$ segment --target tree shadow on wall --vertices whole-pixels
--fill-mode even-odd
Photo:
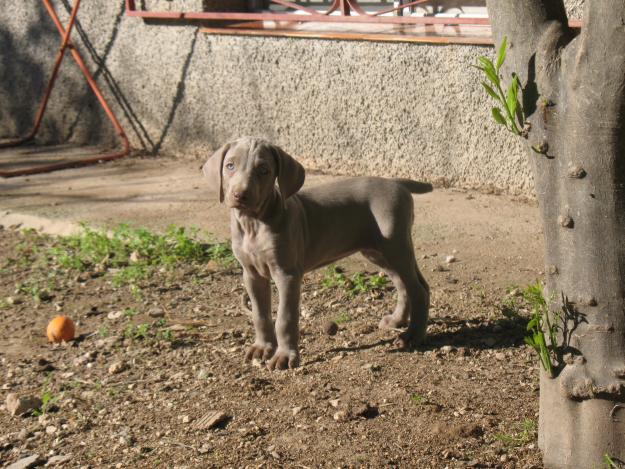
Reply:
[[[126,122],[130,125],[143,150],[152,155],[157,154],[161,149],[176,116],[179,106],[182,102],[185,94],[185,84],[192,58],[194,54],[200,28],[195,29],[191,43],[183,64],[176,91],[163,128],[157,138],[152,138],[110,71],[106,65],[106,61],[109,56],[118,37],[120,26],[125,13],[125,1],[121,0],[119,9],[116,15],[111,35],[106,44],[104,51],[99,55],[91,40],[79,21],[76,22],[76,30],[81,39],[82,45],[92,60],[98,66],[93,74],[96,81],[101,77],[106,83],[126,118]],[[67,140],[72,137],[79,122],[82,111],[98,105],[92,93],[88,91],[81,100],[81,108],[67,135]],[[90,137],[96,138],[101,131],[99,124],[86,134]],[[72,11],[69,0],[61,0],[68,14]]]

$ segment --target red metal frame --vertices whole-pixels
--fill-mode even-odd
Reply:
[[[81,55],[71,41],[71,34],[75,24],[81,0],[76,0],[71,13],[67,28],[64,28],[50,0],[43,0],[44,5],[63,40],[56,59],[54,67],[43,98],[36,116],[34,125],[30,133],[24,137],[14,140],[0,143],[0,148],[14,147],[30,141],[36,136],[44,116],[51,93],[55,84],[65,53],[69,50],[103,109],[113,125],[123,145],[123,149],[119,151],[86,158],[79,160],[25,168],[11,171],[0,171],[0,176],[5,178],[18,176],[35,174],[75,167],[89,165],[121,158],[127,156],[130,151],[130,145],[127,137],[113,111],[109,106],[86,65]]]
[[[340,23],[383,23],[396,24],[459,25],[463,24],[480,25],[489,25],[489,18],[467,18],[407,16],[381,16],[381,15],[412,6],[429,2],[431,0],[418,0],[396,7],[370,14],[365,12],[356,0],[334,0],[326,12],[320,12],[287,0],[269,0],[273,3],[288,7],[304,14],[262,12],[258,13],[232,12],[179,12],[147,11],[137,10],[135,0],[126,0],[126,15],[148,19],[174,20],[251,21],[321,22]],[[337,10],[339,15],[331,15]],[[358,13],[352,16],[352,12]]]

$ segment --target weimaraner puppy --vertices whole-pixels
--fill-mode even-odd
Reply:
[[[412,195],[432,191],[430,184],[403,179],[388,179],[376,177],[358,177],[301,190],[305,177],[305,170],[297,161],[278,147],[262,139],[245,137],[224,145],[211,156],[202,168],[210,186],[231,210],[232,249],[243,269],[243,280],[251,301],[256,340],[246,352],[246,359],[258,358],[266,362],[270,370],[292,368],[299,366],[299,330],[300,290],[304,273],[358,252],[388,273],[398,291],[398,301],[393,313],[383,317],[379,325],[383,328],[408,327],[399,337],[400,345],[417,344],[425,338],[429,304],[429,288],[416,263],[411,236],[413,217]],[[279,304],[275,328],[272,320],[270,279],[274,279],[279,295]]]

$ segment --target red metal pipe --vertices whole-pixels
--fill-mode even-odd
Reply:
[[[50,0],[42,0],[63,41],[57,57],[54,68],[41,104],[37,114],[33,130],[26,137],[0,144],[0,148],[17,146],[33,139],[39,129],[66,50],[69,50],[103,109],[112,123],[118,136],[122,142],[123,149],[119,151],[91,157],[76,161],[50,164],[10,171],[0,171],[0,176],[5,178],[47,172],[74,167],[89,165],[100,162],[113,160],[127,156],[130,151],[130,144],[122,127],[111,108],[110,108],[93,77],[89,71],[80,53],[72,43],[70,38],[77,16],[81,0],[76,0],[66,30],[62,25]]]

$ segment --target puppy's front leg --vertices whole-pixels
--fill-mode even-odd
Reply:
[[[273,277],[279,293],[279,305],[277,318],[275,327],[278,344],[278,348],[273,358],[269,361],[267,365],[270,370],[279,369],[296,368],[299,364],[299,352],[298,348],[299,336],[299,330],[298,326],[300,302],[300,292],[302,280],[302,274],[289,274],[281,273]]]
[[[251,301],[254,327],[256,336],[254,344],[249,347],[246,353],[246,360],[251,360],[254,358],[265,360],[269,360],[273,355],[276,349],[277,344],[271,314],[271,294],[270,281],[254,272],[244,269],[243,278],[245,286]]]

